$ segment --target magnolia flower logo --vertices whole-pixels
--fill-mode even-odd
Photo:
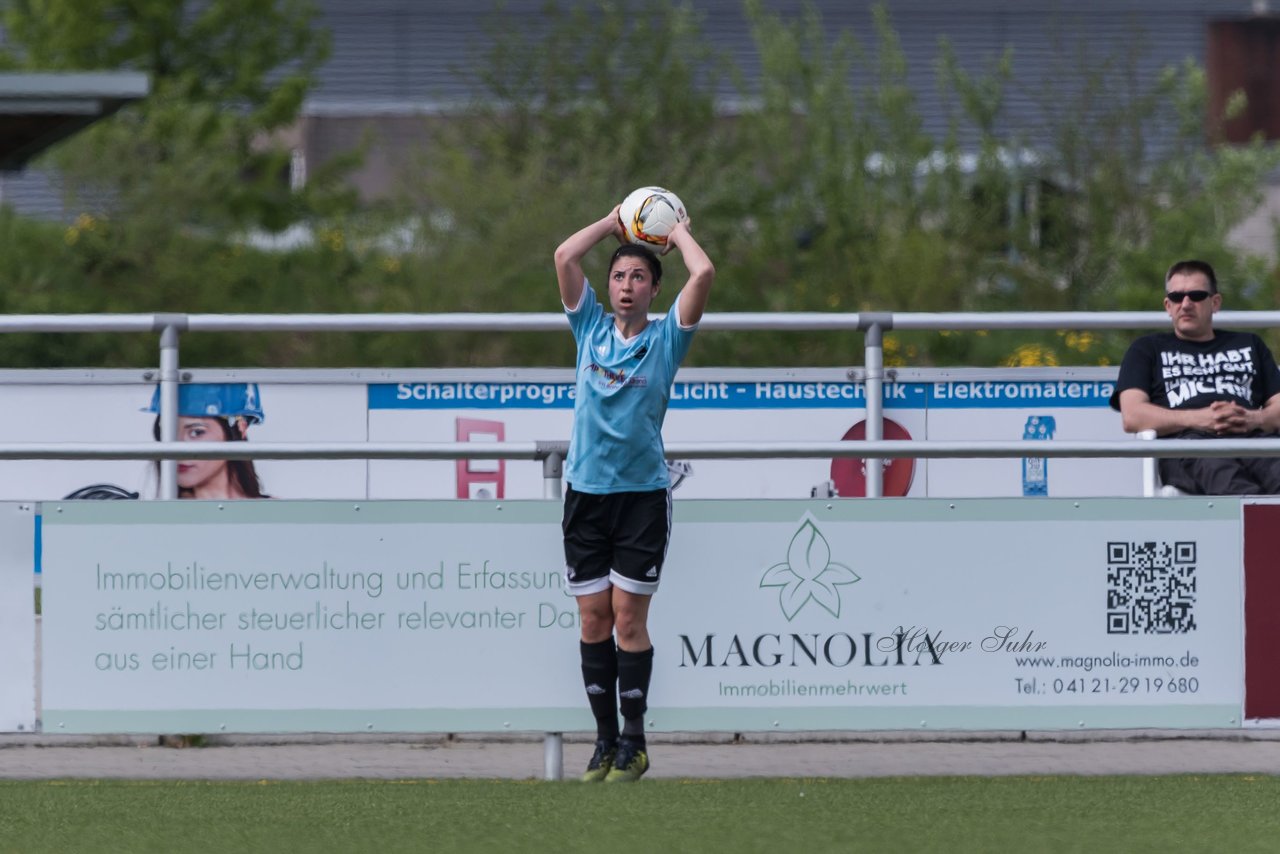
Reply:
[[[792,537],[787,554],[787,561],[770,567],[760,581],[760,587],[781,587],[779,598],[781,609],[789,622],[812,599],[834,616],[840,617],[841,603],[838,587],[859,581],[860,577],[849,567],[830,561],[831,554],[829,545],[817,527],[811,514],[806,514],[799,529]]]

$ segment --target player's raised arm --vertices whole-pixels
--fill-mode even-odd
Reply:
[[[618,215],[619,208],[615,206],[605,217],[579,230],[564,241],[555,251],[554,260],[562,303],[571,310],[579,306],[585,281],[585,274],[582,267],[582,259],[591,248],[611,236],[623,241],[623,231]]]
[[[668,238],[668,245],[680,251],[689,274],[689,278],[679,295],[679,321],[682,326],[689,327],[696,325],[702,317],[715,276],[715,268],[706,253],[693,237],[687,221],[676,224]]]

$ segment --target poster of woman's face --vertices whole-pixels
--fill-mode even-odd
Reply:
[[[366,384],[192,382],[179,385],[179,404],[186,388],[188,414],[180,414],[176,440],[263,443],[368,442]],[[139,371],[98,371],[88,378],[81,372],[51,381],[46,372],[28,381],[0,383],[0,396],[9,412],[23,415],[0,420],[0,444],[111,446],[128,444],[144,447],[159,438],[156,382],[144,382]],[[257,460],[231,458],[224,460],[178,461],[177,478],[180,498],[223,500],[250,498],[367,499],[368,490],[367,460]],[[146,459],[34,459],[0,460],[0,500],[47,501],[68,498],[103,499],[155,499],[160,491],[157,463]],[[218,395],[232,403],[222,409]]]
[[[265,416],[260,389],[256,383],[220,383],[216,384],[183,384],[178,387],[178,403],[177,440],[184,442],[242,442],[248,440],[250,427],[265,422]],[[269,497],[264,493],[254,462],[246,458],[209,460],[181,460],[176,463],[177,498],[182,499],[231,500]],[[160,414],[160,391],[157,387],[147,411],[157,413],[152,434],[158,441],[161,437]],[[155,474],[159,478],[159,463]]]

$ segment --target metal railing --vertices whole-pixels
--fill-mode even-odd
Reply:
[[[568,331],[567,319],[560,313],[353,314],[299,314],[279,315],[158,313],[107,315],[0,315],[0,333],[146,333],[159,334],[160,442],[155,444],[85,445],[0,445],[0,459],[154,459],[160,461],[160,498],[177,497],[176,462],[180,459],[220,459],[229,456],[254,459],[540,459],[558,471],[561,443],[497,443],[479,449],[469,444],[287,444],[203,443],[198,450],[177,441],[180,336],[185,333],[232,332],[355,332]],[[864,334],[862,381],[865,385],[866,441],[854,443],[688,443],[668,445],[668,455],[689,459],[855,457],[866,459],[866,497],[882,497],[882,459],[900,457],[1023,457],[1027,446],[1017,442],[895,442],[883,440],[883,335],[890,330],[938,331],[1047,329],[1072,330],[1168,328],[1169,317],[1161,311],[1143,312],[1021,312],[987,313],[870,312],[858,313],[722,313],[705,315],[699,328],[708,331],[846,331]],[[1166,440],[1153,447],[1150,443],[1100,442],[1057,442],[1036,452],[1044,457],[1238,456],[1243,450],[1238,441],[1224,440],[1212,443]],[[1280,311],[1240,312],[1222,311],[1216,317],[1221,326],[1240,328],[1280,328]],[[1254,456],[1280,456],[1280,440],[1248,440],[1247,452]]]
[[[106,332],[159,334],[160,442],[105,445],[68,443],[0,445],[0,459],[147,459],[161,462],[160,498],[177,498],[176,467],[177,460],[241,458],[258,459],[417,459],[422,460],[513,459],[542,460],[545,497],[560,497],[562,464],[568,442],[496,443],[478,446],[471,443],[185,443],[177,441],[180,334],[191,332],[334,332],[568,331],[562,314],[211,315],[155,314],[151,315],[0,315],[0,332]],[[854,442],[669,443],[667,456],[683,459],[865,458],[867,497],[881,497],[883,458],[1017,458],[1027,454],[1025,441],[884,441],[883,436],[883,336],[889,330],[1104,329],[1166,328],[1169,320],[1162,312],[1067,312],[1059,313],[942,314],[938,313],[744,313],[707,315],[699,326],[705,330],[847,331],[864,333],[863,368],[859,377],[865,383],[866,441]],[[1141,458],[1189,456],[1280,456],[1280,439],[1225,439],[1216,441],[1168,440],[1160,442],[1088,441],[1037,443],[1036,455],[1044,457]],[[1280,312],[1222,312],[1217,317],[1224,326],[1263,328],[1280,326]],[[550,731],[544,735],[544,770],[547,780],[563,777],[563,733]]]

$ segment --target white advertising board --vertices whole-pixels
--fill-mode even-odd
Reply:
[[[1033,454],[1040,441],[1125,439],[1118,415],[1107,404],[1115,382],[1108,372],[954,371],[931,381],[916,380],[905,370],[884,387],[885,438],[925,440],[1028,439],[1028,459],[894,460],[885,471],[884,495],[913,497],[1118,496],[1142,494],[1140,460],[1043,459]],[[682,372],[674,388],[663,437],[672,442],[828,441],[863,438],[865,425],[864,385],[835,370],[761,371],[751,380],[748,372],[695,369]],[[573,387],[567,374],[534,382],[435,381],[369,384],[370,439],[376,441],[466,441],[471,434],[483,440],[531,441],[568,437],[572,420]],[[677,498],[798,498],[810,495],[814,487],[832,479],[840,495],[862,495],[864,490],[859,460],[814,460],[691,461],[692,474],[680,484]],[[467,471],[462,463],[385,461],[370,464],[370,496],[380,498],[446,497],[535,498],[542,496],[541,468],[534,464],[509,463],[499,470]]]
[[[865,419],[864,387],[835,371],[813,372],[803,381],[793,377],[751,381],[711,379],[676,382],[663,431],[665,442],[836,441]],[[574,392],[570,374],[564,372],[559,380],[526,383],[426,382],[369,385],[370,440],[375,441],[464,441],[496,437],[515,442],[567,439],[571,432]],[[543,495],[541,466],[508,462],[501,472],[448,462],[374,461],[370,467],[370,494],[380,498],[440,497],[537,498]],[[831,478],[832,460],[689,461],[693,472],[679,485],[679,498],[808,497],[814,487]],[[905,386],[886,394],[886,413],[914,437],[925,436],[923,386],[908,390]],[[925,476],[907,479],[912,497],[925,495]]]
[[[650,620],[656,656],[648,717],[656,730],[959,729],[1240,726],[1243,691],[1242,562],[1239,501],[1043,500],[973,499],[947,502],[685,501],[677,503],[675,534]],[[75,502],[45,504],[44,726],[62,732],[590,730],[579,670],[576,608],[562,585],[558,503],[541,501],[275,502]]]
[[[36,636],[34,590],[31,569],[36,539],[34,506],[29,503],[6,503],[0,503],[0,731],[13,732],[34,731],[36,718],[35,681],[35,658]]]
[[[924,384],[928,412],[926,437],[933,441],[1028,440],[1029,458],[992,460],[956,459],[930,460],[928,467],[928,495],[961,497],[1011,495],[1071,497],[1141,495],[1141,461],[1136,459],[1046,459],[1033,456],[1038,443],[1056,440],[1076,441],[1124,439],[1118,414],[1107,404],[1115,383],[1111,380],[1062,377],[1022,381],[1008,372]]]
[[[883,494],[893,497],[1118,496],[1142,494],[1139,460],[1044,459],[1033,455],[1044,440],[1125,439],[1118,415],[1107,406],[1114,374],[1107,369],[1005,369],[995,370],[899,371],[884,389],[885,438],[920,440],[1028,439],[1028,459],[894,460],[886,468]],[[257,382],[266,419],[249,430],[249,442],[509,442],[565,441],[570,436],[574,388],[569,370],[498,370],[190,372],[194,382]],[[705,368],[683,370],[675,386],[664,430],[666,442],[834,441],[865,436],[864,386],[837,368],[734,370]],[[260,461],[254,464],[265,492],[275,498],[426,499],[448,498],[537,499],[544,495],[542,465],[534,461]],[[0,425],[0,442],[144,442],[151,439],[155,415],[147,410],[154,385],[141,380],[141,372],[62,376],[59,381],[31,381],[26,372],[0,372],[0,390],[10,410],[23,414]],[[693,471],[679,486],[676,498],[805,498],[831,480],[841,496],[861,495],[864,489],[860,459],[686,461]],[[92,483],[111,483],[147,498],[155,494],[154,465],[138,461],[18,461],[0,461],[0,500],[52,500]]]
[[[0,383],[0,393],[8,410],[21,416],[0,420],[0,443],[135,443],[152,441],[156,415],[148,410],[155,386],[137,379],[127,380],[117,372],[101,372],[105,377],[64,376],[58,381]],[[364,384],[285,382],[262,386],[264,421],[249,428],[250,442],[360,442],[368,440]],[[149,499],[155,496],[157,480],[154,463],[125,460],[104,461],[0,460],[0,500],[46,500],[60,498],[90,484],[109,483]],[[291,498],[365,497],[367,489],[367,466],[364,460],[329,461],[259,461],[254,464],[265,491],[271,496]],[[209,382],[254,381],[253,377],[210,375]]]

